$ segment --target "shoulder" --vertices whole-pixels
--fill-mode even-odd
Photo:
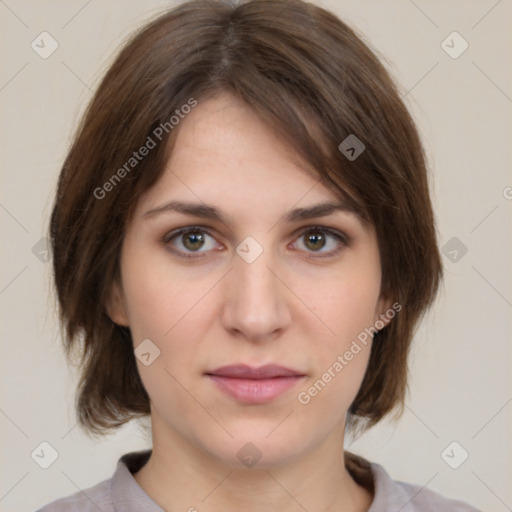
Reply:
[[[426,512],[434,510],[437,512],[480,512],[478,509],[463,501],[447,498],[436,492],[424,486],[395,480],[393,480],[382,466],[372,463],[371,465],[375,478],[377,491],[380,491],[384,508],[377,506],[374,510],[373,505],[368,512],[378,512],[383,511],[392,507],[397,507],[404,512]]]
[[[373,490],[374,497],[368,512],[387,512],[391,510],[399,510],[403,512],[429,512],[433,510],[437,512],[481,512],[480,510],[463,501],[447,498],[436,492],[429,489],[425,486],[399,481],[392,479],[383,466],[370,462],[363,458],[345,451],[347,469],[358,483]]]
[[[82,491],[78,491],[70,495],[51,502],[36,510],[35,512],[98,512],[99,509],[103,512],[114,512],[114,507],[110,490],[111,486],[111,478]]]
[[[131,452],[124,455],[119,459],[114,473],[112,477],[93,486],[70,495],[51,502],[36,510],[35,512],[129,512],[138,512],[142,510],[160,512],[164,512],[157,504],[152,501],[138,484],[133,476],[147,461],[151,453],[151,449],[137,452]]]

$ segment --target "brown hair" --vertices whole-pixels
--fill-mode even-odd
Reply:
[[[418,321],[434,299],[442,275],[424,153],[417,130],[388,73],[371,50],[352,29],[327,10],[303,1],[251,0],[232,4],[219,0],[192,0],[164,13],[145,26],[126,43],[101,82],[84,116],[61,171],[50,226],[54,274],[67,357],[80,347],[81,372],[76,404],[80,425],[96,435],[150,413],[149,400],[138,373],[129,329],[115,324],[106,313],[105,306],[113,281],[119,278],[119,256],[126,225],[141,194],[150,188],[162,174],[176,130],[169,121],[182,106],[203,100],[220,92],[229,92],[247,103],[272,126],[277,128],[300,156],[314,169],[314,174],[376,227],[382,270],[381,295],[404,306],[398,315],[375,336],[365,377],[349,412],[349,427],[369,428],[398,405],[401,413],[407,386],[407,354]],[[364,143],[364,152],[350,161],[338,146],[351,134]],[[157,133],[163,135],[156,147],[135,163],[129,159]]]

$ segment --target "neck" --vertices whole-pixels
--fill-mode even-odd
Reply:
[[[277,466],[262,468],[241,468],[230,465],[196,448],[174,432],[163,435],[153,423],[153,452],[145,466],[134,475],[137,482],[152,499],[165,510],[198,510],[210,512],[226,512],[242,510],[246,512],[259,512],[263,510],[277,510],[284,512],[301,510],[357,512],[367,512],[373,499],[372,494],[355,482],[345,467],[343,448],[343,433],[335,429],[322,444],[299,459]]]

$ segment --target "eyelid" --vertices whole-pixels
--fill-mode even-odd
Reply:
[[[350,237],[344,232],[337,229],[322,225],[312,225],[310,226],[306,226],[298,229],[293,235],[296,236],[302,235],[311,232],[320,231],[329,234],[334,237],[339,239],[348,245],[350,241]]]
[[[304,226],[296,230],[293,234],[293,242],[306,234],[313,232],[322,232],[327,234],[336,239],[342,246],[334,250],[324,252],[304,251],[312,256],[306,256],[311,259],[318,259],[332,257],[338,255],[342,249],[350,244],[351,239],[347,234],[337,229],[331,228],[327,226],[317,225]],[[175,229],[165,234],[162,238],[163,245],[169,245],[170,241],[177,238],[181,235],[193,232],[201,232],[215,239],[217,238],[212,233],[210,227],[199,225],[191,225]],[[172,252],[178,256],[187,259],[200,259],[204,257],[202,255],[212,251],[185,252],[172,248]]]
[[[205,233],[212,237],[214,237],[209,227],[200,225],[190,225],[183,227],[174,229],[168,232],[163,236],[162,241],[165,243],[167,243],[172,239],[178,236],[189,232],[193,232],[200,231]]]

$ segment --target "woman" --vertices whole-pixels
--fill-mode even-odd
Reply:
[[[470,505],[443,497],[425,488],[392,480],[383,467],[343,450],[345,432],[360,433],[403,406],[406,386],[407,356],[415,326],[435,298],[442,273],[422,147],[415,127],[388,74],[372,52],[342,21],[323,9],[301,1],[255,0],[232,5],[222,1],[193,0],[165,13],[134,35],[109,69],[88,108],[62,169],[51,221],[54,274],[68,354],[82,349],[82,372],[76,407],[81,425],[93,433],[107,432],[135,418],[151,415],[152,450],[123,455],[112,478],[84,491],[44,506],[41,511],[279,510],[342,511],[476,511]]]

